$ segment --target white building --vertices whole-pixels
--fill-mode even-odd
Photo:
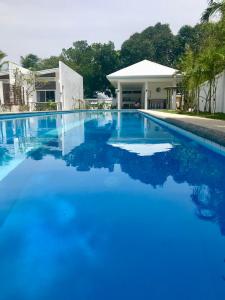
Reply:
[[[157,108],[162,109],[167,108],[176,109],[176,94],[177,84],[180,80],[181,76],[177,70],[146,60],[140,62],[106,76],[116,89],[117,95],[117,105],[118,109],[125,108],[135,108],[138,104],[140,108],[149,109],[155,109]]]
[[[6,70],[0,72],[0,105],[3,107],[10,107],[11,110],[18,110],[21,105],[28,105],[30,110],[34,110],[38,107],[45,103],[51,102],[55,103],[56,110],[70,110],[75,108],[79,108],[84,104],[83,99],[83,77],[62,62],[59,62],[59,67],[57,68],[50,69],[39,71],[35,73],[36,78],[34,84],[31,83],[31,71],[21,67],[11,62],[9,62]]]

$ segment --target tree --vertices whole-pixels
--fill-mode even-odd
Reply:
[[[122,66],[127,66],[134,63],[138,62],[144,59],[148,59],[168,66],[174,66],[176,40],[168,24],[157,23],[155,26],[150,26],[140,33],[136,33],[132,35],[129,39],[122,44],[121,51],[121,62]]]
[[[135,33],[126,41],[122,44],[120,56],[121,62],[121,67],[126,67],[130,65],[138,62],[144,59],[154,60],[154,48],[150,40],[146,39],[144,39],[140,33]]]
[[[217,82],[218,74],[224,70],[225,66],[225,0],[219,1],[214,1],[210,0],[208,8],[204,11],[201,19],[202,23],[198,25],[200,29],[200,35],[192,44],[192,56],[193,60],[191,65],[188,59],[188,53],[186,52],[182,59],[182,68],[185,74],[184,79],[184,84],[188,90],[188,94],[196,95],[196,90],[198,97],[193,96],[194,103],[198,99],[197,107],[199,107],[199,97],[204,101],[204,110],[210,113],[216,111]],[[211,17],[215,16],[218,12],[221,16],[217,20],[217,22],[209,22]],[[201,89],[204,93],[204,95],[199,95],[200,86],[202,83]]]
[[[106,75],[107,75],[115,71],[116,71],[119,66],[119,55],[115,48],[114,43],[110,42],[102,44],[100,43],[95,43],[91,45],[92,68],[92,77],[96,77],[94,78],[96,79],[93,78],[93,82],[92,91],[100,91],[104,92],[111,87],[106,77]]]
[[[29,54],[25,56],[26,57],[21,56],[21,65],[25,68],[26,68],[30,70],[36,70],[38,67],[38,63],[39,65],[40,60],[38,56],[34,54]]]
[[[60,56],[51,56],[48,58],[40,60],[37,66],[37,69],[40,70],[55,68],[57,68],[59,66],[59,62],[61,58]]]
[[[194,52],[198,51],[199,48],[202,40],[204,40],[206,33],[205,29],[205,25],[201,24],[198,24],[193,27],[188,25],[186,25],[182,26],[178,32],[176,39],[175,59],[175,63],[179,63],[180,58],[184,55],[187,48],[190,47]]]
[[[63,49],[61,57],[64,62],[79,73],[84,77],[85,95],[87,97],[93,97],[94,92],[99,91],[105,91],[105,89],[112,87],[105,76],[118,69],[119,65],[119,56],[118,51],[115,50],[114,43],[110,42],[103,44],[99,43],[95,43],[90,45],[85,41],[78,41],[73,43],[73,47],[67,49]]]
[[[191,49],[187,49],[187,50],[182,58],[180,66],[185,75],[183,83],[186,88],[188,96],[192,99],[192,104],[196,105],[198,111],[199,105],[200,89],[200,85],[204,83],[205,89],[205,96],[201,95],[201,97],[204,102],[204,110],[210,113],[215,112],[216,108],[217,79],[217,75],[224,70],[225,64],[225,31],[224,22],[221,21],[217,23],[210,23],[204,24],[204,33],[203,38],[199,40],[199,47]],[[191,103],[187,100],[188,104]],[[189,104],[188,108],[191,106]]]

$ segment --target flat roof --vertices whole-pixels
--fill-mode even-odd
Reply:
[[[57,72],[59,68],[50,68],[52,69],[47,69],[36,71],[36,73],[42,75],[43,74],[44,75],[45,74]]]

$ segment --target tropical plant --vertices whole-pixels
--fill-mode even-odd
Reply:
[[[2,66],[6,63],[1,61],[6,57],[6,54],[0,50],[0,71],[2,67]]]
[[[224,18],[225,16],[225,1],[223,0],[216,1],[212,0],[209,0],[208,2],[209,4],[205,11],[203,13],[201,19],[202,22],[209,22],[210,18],[214,16],[215,14],[219,13],[221,18]]]
[[[182,85],[184,86],[186,91],[184,99],[184,104],[183,108],[184,110],[188,110],[190,108],[194,108],[195,104],[198,103],[199,87],[201,79],[201,72],[199,72],[199,69],[196,63],[196,59],[195,55],[193,51],[190,47],[187,47],[186,51],[180,64],[180,68],[181,68],[184,74],[183,81]]]
[[[222,1],[209,1],[209,6],[203,14],[202,19],[203,23],[201,25],[201,33],[199,37],[197,47],[195,47],[195,43],[191,45],[191,49],[187,50],[181,61],[181,68],[185,75],[183,83],[187,91],[188,96],[192,99],[192,103],[198,111],[199,107],[199,102],[200,98],[204,105],[204,110],[210,113],[214,113],[216,110],[216,103],[217,87],[218,75],[225,69],[225,13],[225,0]],[[216,21],[218,22],[209,22],[209,18],[217,12],[221,12],[221,18]],[[202,92],[200,95],[200,87]]]

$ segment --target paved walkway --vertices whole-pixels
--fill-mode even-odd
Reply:
[[[169,113],[160,111],[152,110],[140,110],[151,115],[161,120],[165,121],[169,123],[177,126],[181,128],[189,131],[202,137],[224,146],[225,146],[225,121],[219,120],[210,119],[206,118],[190,116],[178,114]]]

